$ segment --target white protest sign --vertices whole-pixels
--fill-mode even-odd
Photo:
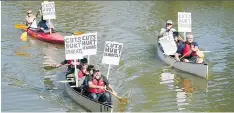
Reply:
[[[181,32],[191,32],[192,31],[191,28],[191,13],[187,12],[178,12],[178,31]]]
[[[83,50],[83,55],[96,55],[97,51],[97,32],[93,33],[88,33],[83,35],[82,38],[82,43],[83,49],[82,52]]]
[[[119,65],[120,57],[121,57],[121,53],[123,49],[123,43],[119,43],[115,42],[106,41],[104,52],[103,56],[102,63],[106,64]]]
[[[65,45],[65,50],[66,60],[81,59],[83,58],[82,45],[82,36],[84,35],[80,35],[78,36],[66,36],[64,37]]]
[[[163,48],[164,54],[169,55],[174,55],[175,54],[177,50],[177,46],[174,40],[169,40],[163,39],[158,42],[161,44],[162,48]]]
[[[55,9],[55,5],[53,1],[51,2],[46,1],[42,2],[42,9],[43,19],[45,20],[56,19]]]

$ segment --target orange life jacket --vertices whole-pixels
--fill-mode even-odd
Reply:
[[[187,57],[188,57],[192,55],[192,56],[196,56],[196,53],[191,51],[191,47],[192,48],[196,47],[192,44],[189,44],[185,42],[185,46],[182,53],[182,56]]]
[[[95,85],[99,86],[103,86],[104,88],[105,84],[104,83],[104,79],[101,77],[99,80],[99,81],[94,78],[93,77],[92,83]],[[94,88],[89,88],[89,92],[91,93],[95,93],[95,94],[99,93],[103,93],[106,91],[104,89]]]

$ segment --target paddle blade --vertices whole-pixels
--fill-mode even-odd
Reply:
[[[20,37],[22,41],[27,41],[27,32],[23,32],[25,33],[22,33],[21,37]]]
[[[57,68],[55,66],[51,66],[47,65],[49,66],[44,66],[42,67],[46,70],[51,70]]]
[[[200,58],[204,58],[204,53],[203,52],[199,50],[199,51],[196,52],[196,53]]]
[[[20,29],[27,29],[29,27],[23,24],[15,24],[15,26],[14,24],[15,28]]]
[[[128,104],[129,102],[130,101],[126,98],[120,98],[118,99],[121,104]]]
[[[83,32],[74,32],[74,35],[79,35],[83,34]]]

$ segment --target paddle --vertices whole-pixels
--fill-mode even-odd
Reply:
[[[39,10],[36,15],[36,18],[34,18],[32,23],[31,23],[29,27],[27,27],[27,31],[23,33],[22,34],[20,38],[22,39],[20,40],[27,41],[27,36],[28,30],[31,26],[32,24],[38,16],[40,12],[40,10]]]
[[[188,54],[192,52],[190,51],[187,52],[187,53],[182,56],[179,60],[180,60],[186,56]],[[173,67],[173,66],[177,61],[176,59],[176,61],[172,63],[173,64],[169,66],[169,68]]]
[[[15,24],[15,26],[14,24],[15,28],[20,29],[27,29],[28,27],[26,25],[22,24]],[[70,34],[79,35],[83,34],[83,32],[69,32],[59,31],[55,31],[57,32],[70,33]]]
[[[125,104],[129,103],[129,100],[126,98],[119,97],[119,96],[113,93],[113,92],[106,89],[105,90],[107,91],[113,95],[113,96],[117,97],[120,102],[120,103]]]

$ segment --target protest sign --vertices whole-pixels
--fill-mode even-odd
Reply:
[[[42,9],[43,19],[45,20],[56,19],[55,9],[55,5],[53,1],[52,2],[44,1],[46,2],[42,2]]]
[[[97,32],[95,33],[88,33],[83,35],[82,38],[83,55],[96,55],[97,51]]]
[[[119,61],[120,61],[121,54],[123,47],[123,43],[119,43],[115,42],[106,41],[104,52],[103,56],[102,63],[106,64],[119,65]]]
[[[181,32],[191,32],[191,13],[187,12],[178,12],[178,31]]]
[[[65,46],[65,50],[66,60],[81,59],[83,58],[83,55],[82,48],[83,50],[82,45],[82,36],[84,35],[81,35],[77,36],[65,36],[64,38]]]

